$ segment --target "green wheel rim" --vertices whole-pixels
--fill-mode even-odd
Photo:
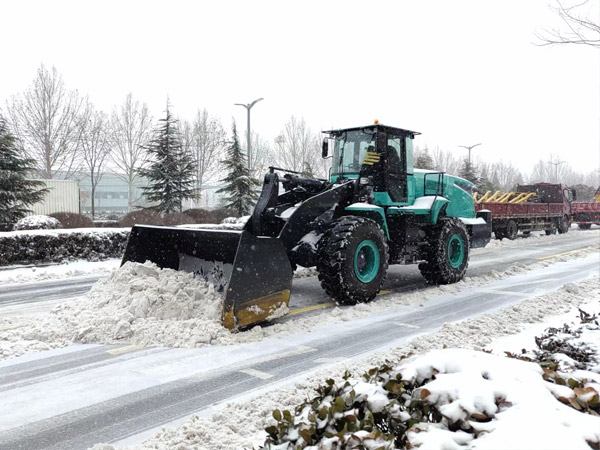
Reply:
[[[369,283],[375,279],[379,271],[380,259],[378,246],[372,240],[363,240],[357,247],[354,254],[354,271],[357,278],[364,283]]]
[[[465,254],[465,248],[463,238],[459,234],[455,234],[450,237],[448,242],[447,251],[448,261],[451,267],[455,268],[459,268],[462,264],[464,260]]]

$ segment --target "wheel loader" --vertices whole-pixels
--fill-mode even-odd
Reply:
[[[368,126],[326,131],[322,149],[323,158],[333,157],[329,180],[308,178],[297,172],[271,167],[265,176],[261,194],[250,218],[242,230],[189,229],[136,225],[132,229],[123,260],[142,263],[149,260],[161,267],[192,272],[212,283],[223,296],[222,325],[233,331],[284,313],[289,302],[294,269],[298,266],[316,267],[321,285],[327,294],[340,304],[353,304],[371,301],[380,290],[390,264],[417,264],[427,282],[435,284],[453,283],[462,279],[467,267],[470,248],[485,246],[491,238],[491,213],[484,211],[475,212],[472,190],[473,184],[466,180],[440,172],[415,169],[413,165],[413,140],[418,132],[387,126],[377,122]]]

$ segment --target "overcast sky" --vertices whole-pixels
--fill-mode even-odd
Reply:
[[[40,63],[58,68],[68,87],[89,95],[98,108],[109,111],[130,92],[148,104],[155,118],[161,115],[168,95],[178,116],[191,119],[198,107],[219,116],[228,129],[234,117],[241,133],[245,132],[246,111],[233,103],[248,103],[259,97],[265,98],[252,109],[252,129],[271,141],[292,114],[304,118],[313,130],[369,124],[377,118],[380,122],[421,132],[417,145],[439,147],[465,154],[458,146],[483,143],[472,152],[489,161],[510,160],[527,172],[538,159],[548,160],[550,155],[569,161],[575,170],[587,171],[600,167],[600,52],[589,47],[569,46],[539,47],[535,33],[559,24],[549,7],[553,0],[439,1],[176,1],[56,1],[0,0],[2,56],[0,72],[0,105],[4,109],[6,99],[28,88]],[[597,9],[591,13],[600,21],[599,0],[590,0]]]

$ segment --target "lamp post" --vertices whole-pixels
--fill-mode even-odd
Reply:
[[[558,182],[558,167],[562,164],[568,162],[566,161],[560,161],[552,162],[554,161],[550,161],[547,163],[555,166],[555,181]]]
[[[259,98],[248,104],[242,104],[238,103],[234,104],[245,107],[247,111],[247,144],[248,170],[251,170],[251,139],[250,116],[250,111],[253,106],[264,98]]]
[[[460,147],[468,149],[468,160],[470,166],[471,164],[471,150],[475,147],[481,145],[481,143],[479,143],[474,145],[468,146],[458,146]]]

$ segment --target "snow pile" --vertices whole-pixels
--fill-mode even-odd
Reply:
[[[543,232],[533,232],[528,235],[519,235],[514,241],[507,238],[501,240],[492,238],[492,240],[486,245],[485,249],[504,248],[509,248],[520,247],[523,243],[525,238],[528,243],[533,241],[538,242],[541,244],[556,241],[568,239],[571,234],[563,234],[547,235]],[[584,232],[586,236],[600,235],[600,230],[590,230]],[[481,251],[481,249],[474,249],[471,251],[476,253]],[[580,231],[573,229],[573,233],[580,233]]]
[[[406,359],[394,368],[385,365],[371,369],[360,378],[352,378],[347,375],[337,384],[332,378],[317,388],[317,396],[301,404],[293,414],[288,410],[272,412],[276,424],[265,428],[269,436],[264,444],[267,450],[284,450],[309,447],[315,445],[324,450],[340,448],[369,448],[391,449],[400,447],[445,448],[459,448],[463,446],[480,449],[589,449],[588,443],[594,445],[600,443],[600,416],[580,412],[589,402],[597,406],[600,389],[600,374],[580,373],[572,381],[586,385],[578,391],[571,386],[553,384],[539,364],[470,350],[444,349]]]
[[[18,284],[39,281],[60,279],[76,277],[88,275],[107,275],[120,266],[121,258],[110,258],[106,260],[91,262],[92,261],[78,260],[67,263],[32,267],[21,267],[15,266],[4,270],[0,270],[0,285]]]
[[[209,344],[217,336],[231,334],[221,325],[222,297],[214,290],[214,286],[187,273],[168,269],[159,269],[153,264],[126,263],[108,278],[97,283],[87,295],[76,301],[59,305],[49,314],[27,322],[18,319],[12,323],[5,320],[5,332],[0,328],[0,351],[6,356],[10,356],[10,350],[17,354],[23,353],[16,346],[36,348],[43,345],[55,347],[70,341],[85,343],[115,343],[126,342],[150,346],[192,346]]]
[[[49,229],[56,229],[61,227],[60,222],[55,218],[49,216],[43,215],[33,215],[20,219],[15,225],[13,230],[26,230]]]

